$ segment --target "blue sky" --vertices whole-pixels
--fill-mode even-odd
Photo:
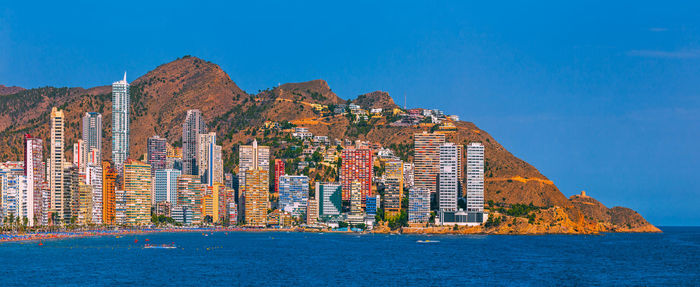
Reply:
[[[620,205],[635,209],[655,225],[700,225],[698,179],[700,123],[700,4],[689,1],[634,1],[615,3],[608,1],[497,2],[437,1],[433,3],[359,1],[344,3],[338,1],[294,3],[290,1],[243,3],[210,2],[202,3],[133,1],[94,3],[90,1],[70,4],[40,3],[3,3],[0,7],[0,84],[26,87],[106,85],[120,78],[127,69],[130,81],[165,62],[190,54],[219,64],[241,88],[252,93],[281,83],[325,79],[339,96],[347,98],[375,90],[388,91],[400,104],[405,96],[410,107],[440,108],[488,131],[512,153],[534,165],[568,196],[584,190],[610,207]]]

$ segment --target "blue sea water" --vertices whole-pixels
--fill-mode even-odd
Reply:
[[[46,241],[42,247],[35,242],[0,244],[0,286],[120,285],[125,286],[166,286],[171,285],[288,286],[326,285],[349,286],[398,286],[539,285],[700,285],[700,227],[666,227],[663,234],[635,234],[512,236],[449,236],[323,234],[271,232],[216,232],[208,236],[197,233],[163,233],[116,238],[112,236]],[[175,242],[177,249],[143,249],[146,237],[153,244]],[[440,242],[417,243],[426,239]]]

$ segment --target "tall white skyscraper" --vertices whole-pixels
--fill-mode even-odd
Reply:
[[[197,147],[198,135],[206,133],[206,126],[202,117],[202,113],[196,109],[192,110],[188,110],[186,116],[184,124],[183,122],[182,143],[182,166],[183,164],[182,174],[193,175],[198,175],[199,173],[197,165],[197,155],[198,149]]]
[[[44,168],[42,163],[43,155],[43,144],[42,140],[38,138],[34,138],[27,134],[25,137],[25,146],[24,169],[27,182],[27,190],[26,194],[27,208],[27,217],[29,226],[40,225],[42,221],[43,207],[43,196],[42,187],[44,180]]]
[[[207,184],[208,186],[212,186],[216,183],[220,183],[223,184],[223,170],[222,151],[221,146],[216,144],[216,133],[213,132],[205,134],[199,134],[197,144],[198,150],[197,155],[197,165],[201,179],[203,184]]]
[[[461,149],[456,145],[452,143],[447,143],[439,146],[439,164],[438,187],[438,207],[441,212],[448,211],[457,211],[458,184],[458,177],[460,166],[459,154]]]
[[[123,80],[115,82],[112,85],[112,154],[112,159],[120,175],[123,173],[123,166],[125,161],[129,155],[129,136],[130,132],[129,125],[129,111],[130,101],[129,90],[130,86],[126,79],[126,71]]]
[[[468,145],[467,150],[467,212],[484,212],[484,147],[481,143],[473,142]]]
[[[101,163],[97,164],[89,163],[86,168],[86,184],[92,187],[91,189],[92,193],[90,198],[91,204],[92,209],[90,210],[91,216],[91,222],[94,224],[102,224],[103,220],[102,216],[103,214],[102,207],[103,209],[103,174],[102,167]]]
[[[50,135],[51,139],[50,146],[49,175],[50,203],[51,214],[55,213],[57,215],[56,219],[62,219],[64,214],[70,209],[70,202],[64,202],[64,143],[64,120],[65,120],[63,111],[54,107],[51,112],[50,121]]]
[[[80,163],[82,164],[81,169],[85,169],[88,164],[93,164],[97,165],[101,164],[102,132],[102,115],[95,112],[86,112],[82,119],[82,151]]]

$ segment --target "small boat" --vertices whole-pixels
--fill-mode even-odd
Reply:
[[[415,242],[420,243],[437,243],[441,241],[433,240],[419,240]]]
[[[145,243],[144,248],[149,249],[175,249],[178,247],[174,244],[162,244],[158,245],[146,244]]]
[[[40,241],[38,245],[41,246],[43,246],[43,242]]]

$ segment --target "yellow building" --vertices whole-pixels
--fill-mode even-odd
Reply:
[[[291,213],[280,211],[282,210],[276,209],[268,214],[267,217],[267,224],[272,225],[276,225],[284,227],[291,227],[292,225],[292,218],[293,220]]]
[[[210,187],[206,187],[206,193],[203,197],[202,202],[202,214],[203,218],[207,216],[211,216],[213,224],[220,221],[220,196],[222,192],[225,192],[225,186],[217,183]]]
[[[266,226],[266,221],[267,211],[270,207],[269,200],[269,172],[261,167],[254,169],[250,169],[245,172],[245,186],[244,190],[245,204],[245,214],[244,219],[247,226]]]
[[[93,190],[91,185],[88,185],[80,181],[78,188],[79,197],[78,202],[77,225],[88,225],[91,223],[93,206],[92,199],[92,194]]]
[[[151,165],[135,160],[128,159],[124,166],[124,188],[126,203],[126,224],[131,225],[146,225],[151,223],[151,174]]]

